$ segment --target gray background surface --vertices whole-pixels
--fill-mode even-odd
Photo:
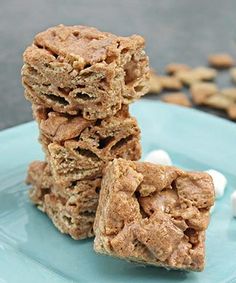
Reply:
[[[143,35],[147,42],[147,49],[152,67],[161,71],[166,64],[174,61],[186,63],[192,66],[204,65],[208,54],[216,52],[229,52],[236,58],[236,0],[230,0],[161,0],[99,0],[42,0],[38,1],[22,0],[0,0],[0,7],[0,128],[1,129],[16,125],[27,121],[32,120],[30,103],[24,100],[20,77],[20,71],[22,64],[22,53],[32,40],[34,35],[50,26],[60,24],[81,24],[95,26],[102,30],[108,31],[122,35],[128,35],[135,33]],[[229,85],[229,75],[225,72],[220,75],[219,84],[225,86]],[[157,99],[157,96],[150,95],[144,99]]]

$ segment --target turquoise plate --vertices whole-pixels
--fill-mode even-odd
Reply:
[[[177,271],[168,271],[161,268],[147,267],[95,254],[92,247],[93,240],[76,241],[58,232],[46,216],[31,205],[27,197],[27,188],[24,182],[27,166],[30,161],[44,158],[41,149],[37,142],[38,133],[36,124],[33,122],[0,132],[0,274],[0,282],[48,283],[59,282],[94,282],[98,283],[115,282],[125,283],[130,282],[202,282],[206,283],[229,282],[236,282],[236,219],[232,218],[230,208],[230,194],[236,186],[236,127],[234,123],[189,109],[143,100],[132,105],[132,112],[138,118],[142,131],[143,156],[152,149],[161,148],[169,152],[175,164],[188,169],[201,170],[212,168],[219,170],[225,174],[228,180],[227,190],[223,198],[217,202],[207,234],[206,252],[207,262],[205,270],[201,273]]]

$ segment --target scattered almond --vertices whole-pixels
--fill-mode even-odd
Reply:
[[[157,93],[157,94],[161,92],[162,91],[162,87],[160,78],[154,71],[150,71],[149,89],[149,92],[152,93]]]
[[[212,80],[216,77],[217,73],[214,69],[206,67],[197,67],[197,68],[187,71],[180,71],[175,74],[175,75],[180,81],[186,85],[191,85],[198,82],[204,81],[208,81]]]
[[[199,77],[191,71],[180,71],[176,73],[175,77],[180,80],[183,84],[188,85],[188,86],[193,84],[194,83],[199,82]]]
[[[188,65],[184,64],[176,63],[171,63],[167,65],[165,69],[166,73],[170,75],[176,74],[178,72],[183,71],[187,71],[191,69]]]
[[[213,54],[209,56],[208,57],[208,61],[209,65],[215,68],[220,69],[226,69],[232,67],[234,64],[235,63],[233,57],[226,53],[220,53],[218,54]]]
[[[236,120],[236,87],[226,88],[219,90],[216,84],[208,82],[214,80],[217,75],[217,70],[207,67],[202,66],[191,69],[187,64],[171,63],[165,67],[165,72],[170,76],[160,76],[153,70],[150,71],[150,92],[155,93],[160,93],[164,90],[173,90],[178,91],[182,89],[183,85],[190,86],[190,91],[193,102],[197,105],[204,105],[218,109],[225,110],[231,119]],[[208,59],[209,65],[217,69],[226,69],[232,67],[235,63],[234,59],[229,54],[223,53],[221,54],[214,54],[209,56]],[[191,107],[193,105],[187,95],[182,92],[172,92],[164,95],[161,100],[167,103],[175,104],[187,107]],[[230,69],[231,80],[236,83],[236,67]]]
[[[164,88],[162,89],[169,90],[180,90],[182,88],[182,84],[180,80],[178,78],[170,76],[161,76],[160,78],[162,87]]]
[[[212,83],[200,82],[193,84],[190,89],[190,92],[192,96],[193,101],[198,105],[204,104],[205,100],[218,92],[218,88],[217,88],[216,84]]]
[[[235,101],[236,103],[236,88],[224,88],[226,89],[222,89],[221,92],[223,95],[227,97],[233,101]]]
[[[174,92],[176,93],[172,93],[166,94],[166,95],[162,97],[162,100],[167,103],[175,104],[187,107],[191,107],[191,103],[187,96],[183,93],[179,92]]]
[[[236,68],[232,68],[230,72],[231,77],[233,82],[236,83]]]
[[[230,99],[223,95],[218,93],[219,94],[215,94],[205,99],[204,104],[205,105],[209,106],[213,108],[221,109],[226,110],[229,108],[232,103],[231,99]]]
[[[200,79],[198,80],[209,81],[214,80],[217,75],[217,71],[212,68],[204,67],[198,67],[194,69],[193,70],[194,74]]]
[[[236,103],[234,103],[230,105],[227,110],[227,113],[230,118],[234,120],[236,119]]]

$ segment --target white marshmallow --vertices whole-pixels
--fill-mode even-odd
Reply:
[[[236,191],[234,191],[231,195],[231,205],[232,213],[233,217],[236,217]]]
[[[225,176],[221,173],[220,172],[213,169],[212,169],[205,171],[212,177],[215,190],[215,194],[216,198],[217,199],[221,198],[224,194],[224,191],[227,184],[227,180]]]
[[[171,166],[172,164],[172,163],[171,159],[169,155],[166,151],[159,149],[161,150],[154,150],[148,153],[148,154],[145,159],[146,162],[150,162],[155,164],[166,165]]]

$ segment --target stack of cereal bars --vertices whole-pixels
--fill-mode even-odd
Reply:
[[[30,193],[30,198],[42,211],[46,212],[56,226],[61,232],[69,234],[75,239],[81,239],[93,236],[93,225],[101,183],[102,171],[106,164],[115,158],[122,158],[132,160],[137,160],[141,158],[140,131],[136,119],[129,114],[129,104],[147,92],[149,71],[148,58],[144,51],[144,39],[140,36],[121,37],[89,27],[81,26],[67,26],[59,25],[36,35],[32,45],[28,47],[24,53],[24,65],[22,69],[22,79],[25,90],[25,97],[32,102],[33,115],[39,126],[39,139],[45,153],[45,162],[35,161],[29,167],[27,182],[32,186]]]
[[[212,179],[207,173],[187,172],[177,168],[136,161],[141,158],[140,132],[137,122],[129,113],[129,104],[147,92],[149,72],[148,59],[144,51],[144,40],[141,36],[120,37],[91,28],[82,26],[67,27],[60,25],[37,35],[32,45],[25,50],[22,75],[26,98],[32,102],[33,114],[38,124],[40,133],[39,139],[45,153],[45,162],[35,161],[29,165],[27,181],[31,185],[30,198],[42,211],[46,212],[58,229],[76,239],[83,239],[95,235],[94,248],[96,252],[113,256],[132,261],[170,268],[199,271],[203,270],[205,259],[205,232],[209,223],[209,211],[214,202],[214,189]]]

